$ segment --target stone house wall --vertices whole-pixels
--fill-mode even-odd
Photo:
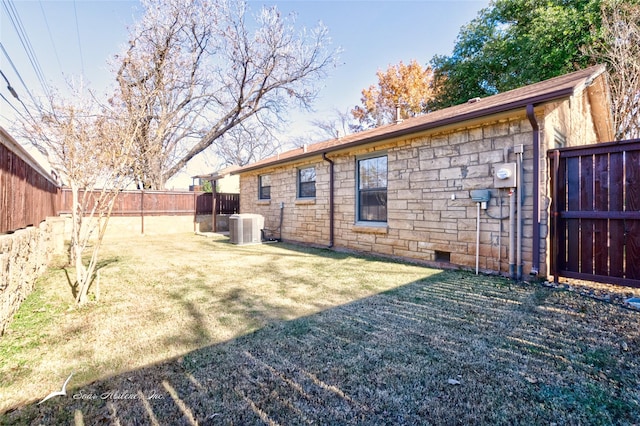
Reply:
[[[283,215],[282,238],[288,240],[321,246],[329,244],[329,164],[320,158],[314,160],[298,163],[294,166],[288,165],[269,169],[264,172],[242,175],[240,180],[241,192],[240,209],[242,213],[259,213],[265,217],[265,227],[267,236],[280,237],[280,215]],[[298,168],[314,166],[316,171],[316,198],[297,198],[297,174]],[[259,174],[269,174],[271,178],[271,200],[258,200],[258,178]],[[281,212],[281,203],[285,204]]]
[[[447,263],[468,268],[475,268],[477,207],[470,197],[470,190],[490,188],[492,197],[487,209],[481,211],[480,224],[479,266],[481,270],[508,273],[509,221],[505,218],[509,211],[509,189],[494,189],[494,165],[505,162],[505,148],[511,149],[506,162],[516,162],[513,147],[523,145],[523,234],[522,243],[523,273],[528,275],[532,268],[533,204],[533,130],[524,110],[510,114],[492,117],[405,138],[328,154],[328,158],[335,162],[335,225],[334,248],[367,252],[419,261],[429,264]],[[280,206],[284,202],[282,236],[283,240],[326,246],[329,242],[329,163],[317,156],[302,162],[269,167],[241,174],[241,213],[260,213],[265,216],[265,227],[276,229],[279,220]],[[557,131],[562,134],[568,146],[596,142],[597,138],[583,106],[575,108],[580,99],[573,99],[544,105],[535,110],[540,129],[540,189],[541,257],[540,272],[544,277],[547,272],[546,252],[548,233],[549,184],[546,152],[553,142]],[[356,222],[356,159],[373,152],[386,153],[388,162],[387,221],[385,227]],[[315,165],[317,175],[315,200],[296,199],[297,169],[309,165]],[[271,199],[267,201],[258,200],[258,175],[271,174]]]

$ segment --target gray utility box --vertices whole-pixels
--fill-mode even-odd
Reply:
[[[470,195],[472,199],[472,201],[485,203],[489,201],[491,197],[491,193],[490,190],[486,189],[482,189],[478,190],[472,190],[470,191]]]
[[[230,242],[234,244],[255,244],[262,242],[261,231],[264,227],[264,216],[257,214],[234,214],[229,217],[229,230]]]
[[[503,163],[501,164],[496,164],[494,167],[494,188],[515,188],[517,184],[517,178],[516,163]]]

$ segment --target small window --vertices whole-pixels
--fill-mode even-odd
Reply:
[[[310,167],[306,168],[298,169],[298,198],[312,198],[316,196],[316,186],[315,188],[316,174],[315,167]]]
[[[258,198],[262,200],[268,200],[271,198],[270,194],[271,184],[270,179],[270,175],[262,175],[258,177],[259,188],[258,189]]]
[[[566,146],[566,136],[561,132],[557,129],[554,129],[554,140],[555,148],[562,148]]]
[[[361,159],[357,161],[357,179],[358,183],[357,192],[357,221],[380,222],[387,222],[387,155],[377,157]]]

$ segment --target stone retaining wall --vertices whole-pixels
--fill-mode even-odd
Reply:
[[[22,302],[33,290],[37,278],[44,272],[55,255],[65,255],[64,240],[64,220],[57,218],[49,218],[38,226],[32,226],[7,234],[0,235],[0,336],[1,336]]]

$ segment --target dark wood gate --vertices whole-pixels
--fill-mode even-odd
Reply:
[[[559,277],[574,278],[636,287],[640,287],[640,140],[635,140],[553,150],[548,153],[550,162],[552,199],[551,210],[551,271],[557,283]]]

